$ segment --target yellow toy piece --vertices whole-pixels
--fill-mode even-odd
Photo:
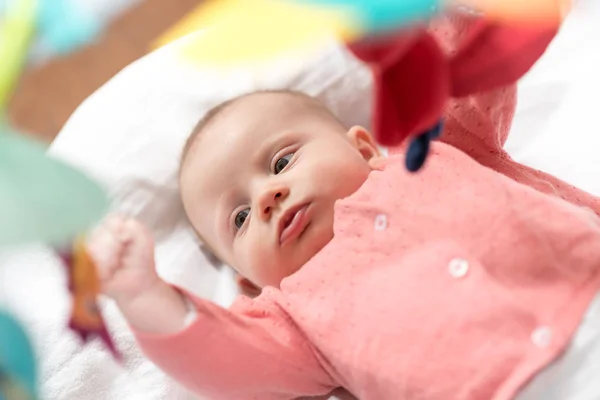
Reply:
[[[342,42],[351,42],[368,33],[363,16],[359,15],[361,7],[352,7],[353,2],[303,2],[292,0],[210,0],[200,6],[159,39],[154,45],[161,46],[194,31],[203,30],[203,34],[188,42],[182,50],[183,57],[188,61],[204,64],[232,64],[251,61],[266,60],[289,51],[295,51],[317,45],[328,38],[335,38]],[[514,25],[536,26],[543,25],[555,26],[560,23],[570,8],[571,0],[447,0],[442,2],[441,9],[462,6],[483,14],[484,18]]]
[[[155,40],[151,43],[151,50],[155,50],[192,33],[201,30],[204,26],[203,15],[205,4],[203,3],[202,5],[198,6],[189,13]]]
[[[321,43],[324,39],[334,37],[344,41],[351,41],[361,36],[363,32],[358,21],[350,12],[338,7],[334,8],[317,5],[309,5],[283,0],[210,0],[174,31],[162,40],[168,41],[183,31],[201,27],[206,28],[203,34],[196,40],[191,41],[184,46],[182,54],[186,60],[204,64],[208,63],[219,64],[264,60],[286,51],[303,49]]]
[[[38,5],[37,0],[22,0],[9,2],[0,6],[0,113],[8,101],[16,84],[17,79],[26,60],[29,46],[35,31],[35,22]]]

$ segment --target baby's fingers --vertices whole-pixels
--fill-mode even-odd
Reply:
[[[109,279],[120,266],[122,256],[124,249],[124,245],[120,235],[108,227],[104,225],[97,229],[88,237],[87,248],[97,267],[100,279],[104,280]]]
[[[125,223],[122,238],[128,245],[123,258],[124,263],[131,266],[153,266],[154,244],[152,234],[145,226],[135,219],[128,219]]]

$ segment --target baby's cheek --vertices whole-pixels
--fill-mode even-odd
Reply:
[[[339,171],[338,176],[331,183],[335,189],[336,195],[335,194],[336,200],[339,199],[345,198],[355,193],[364,183],[367,179],[371,171],[371,168],[368,162],[364,161],[357,161],[345,165],[343,169]]]
[[[238,254],[236,258],[239,266],[238,271],[253,282],[261,286],[272,284],[271,279],[273,264],[275,257],[272,250],[267,247],[265,241],[258,238],[244,238],[246,239],[240,247]]]

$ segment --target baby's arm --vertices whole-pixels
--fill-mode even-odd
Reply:
[[[517,102],[517,85],[514,83],[501,88],[460,98],[451,98],[444,112],[445,130],[441,140],[464,151],[480,163],[536,190],[562,198],[574,204],[587,207],[600,215],[600,203],[599,199],[551,175],[521,164],[513,160],[503,148],[511,127]],[[470,34],[477,22],[476,18],[455,14],[437,20],[430,26],[430,31],[447,54],[454,54]],[[553,35],[544,34],[549,42]]]
[[[337,386],[321,365],[314,351],[279,306],[268,299],[268,294],[263,293],[260,297],[254,300],[242,296],[230,310],[226,310],[215,304],[190,296],[191,300],[196,307],[197,315],[190,325],[184,329],[167,335],[157,335],[136,331],[136,336],[145,354],[163,370],[195,393],[202,394],[212,399],[227,399],[288,400],[300,397],[309,397],[327,394]]]
[[[113,216],[95,231],[88,242],[88,248],[97,265],[104,293],[114,300],[133,329],[161,334],[173,332],[183,329],[186,316],[189,311],[181,295],[174,289],[159,278],[154,267],[153,241],[151,235],[144,226],[134,220]]]
[[[283,310],[265,293],[254,301],[242,296],[229,311],[212,303],[174,289],[159,278],[155,271],[153,255],[154,249],[150,233],[135,220],[112,217],[90,237],[89,250],[97,263],[105,293],[114,299],[131,326],[145,354],[169,375],[194,392],[214,399],[288,399],[326,394],[336,387],[328,373],[323,369],[314,351]]]
[[[487,56],[499,63],[495,68],[486,71],[479,79],[484,90],[473,90],[478,86],[473,86],[466,97],[461,94],[450,99],[444,110],[445,129],[441,140],[464,151],[485,166],[496,157],[508,158],[503,148],[510,130],[516,106],[517,94],[517,80],[525,74],[543,53],[555,34],[556,29],[540,29],[536,33],[535,28],[525,29],[499,25],[462,13],[453,13],[432,21],[428,31],[433,35],[445,54],[452,57],[468,48],[469,44],[476,43],[466,54],[458,58],[465,60],[471,58],[462,68],[466,71],[460,73],[452,72],[455,76],[468,76],[469,65],[487,64]],[[509,49],[515,53],[508,52],[501,57],[495,53],[497,49]],[[514,41],[514,44],[505,45],[505,41]],[[494,82],[490,91],[488,80]]]
[[[506,86],[489,91],[481,92],[464,97],[450,99],[444,110],[444,116],[445,130],[440,140],[460,149],[484,165],[492,158],[499,157],[508,157],[502,148],[509,134],[514,115],[517,95],[516,76],[514,82],[507,82]],[[436,20],[430,26],[429,31],[435,38],[446,55],[455,55],[475,31],[481,23],[481,19],[466,15],[457,13],[448,15]]]
[[[450,99],[443,109],[444,131],[441,140],[465,152],[480,163],[524,184],[543,192],[560,197],[574,204],[589,207],[600,215],[600,199],[574,187],[548,174],[520,164],[511,159],[503,148],[509,133],[514,115],[517,95],[516,82],[530,67],[553,37],[555,29],[523,32],[527,51],[518,54],[524,55],[522,60],[509,53],[507,59],[512,62],[504,65],[506,70],[497,77],[487,77],[496,83],[504,82],[505,86],[492,90],[477,93],[464,97]],[[401,50],[405,42],[400,40],[378,42],[376,47],[370,45],[353,47],[356,55],[375,66],[374,71],[384,71],[377,74],[376,84],[380,95],[379,114],[376,113],[375,128],[381,131],[376,133],[378,138],[404,139],[402,135],[395,137],[395,132],[405,132],[402,125],[404,108],[413,100],[414,94],[406,90],[412,88],[405,81],[402,68],[397,68],[402,59],[394,55],[395,45]],[[478,18],[460,13],[446,15],[432,22],[428,30],[446,55],[453,56],[468,42],[476,41],[485,34],[485,22]],[[512,31],[510,27],[490,26],[494,29]],[[402,151],[402,147],[390,148],[390,153]],[[519,40],[519,34],[514,31],[515,38]],[[433,117],[439,118],[438,110]]]

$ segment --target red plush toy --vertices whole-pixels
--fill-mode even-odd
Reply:
[[[442,132],[441,118],[447,101],[452,97],[462,97],[512,84],[525,74],[545,51],[548,45],[557,32],[557,28],[531,28],[502,25],[466,15],[457,15],[450,18],[463,27],[459,46],[451,51],[443,49],[439,39],[426,29],[415,29],[351,44],[349,48],[358,58],[372,66],[374,78],[374,104],[373,127],[377,141],[386,146],[400,145],[407,138],[412,137],[406,156],[407,168],[411,171],[418,171],[425,161],[430,141],[437,138]]]

